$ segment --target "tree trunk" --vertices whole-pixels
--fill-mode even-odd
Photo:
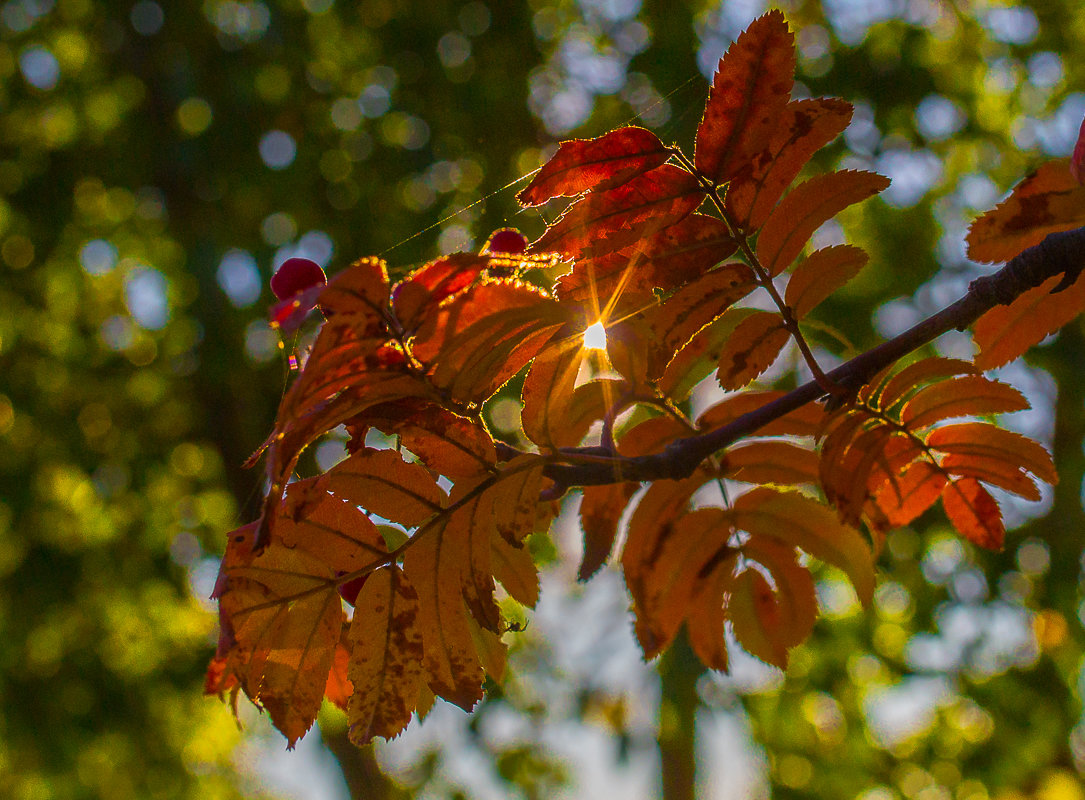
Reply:
[[[346,727],[333,730],[322,727],[320,730],[323,741],[338,762],[352,800],[399,800],[411,796],[384,774],[377,763],[372,744],[362,748],[355,747],[348,739]]]
[[[705,669],[690,648],[683,629],[671,647],[661,659],[659,667],[661,682],[661,700],[659,713],[657,741],[661,764],[661,784],[663,800],[694,800],[696,796],[695,785],[696,763],[696,714],[700,704],[695,685]]]

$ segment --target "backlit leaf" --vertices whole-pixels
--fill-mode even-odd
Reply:
[[[733,263],[712,271],[681,289],[659,306],[645,313],[647,325],[652,337],[658,344],[657,365],[650,370],[654,376],[660,374],[673,353],[692,338],[701,328],[722,314],[735,302],[748,294],[755,286],[752,271],[745,264]]]
[[[697,427],[701,430],[712,430],[733,422],[740,417],[782,397],[784,393],[773,391],[750,391],[728,397],[705,410],[697,419]],[[811,403],[777,418],[758,429],[756,434],[766,436],[777,435],[814,436],[818,434],[824,422],[826,416],[822,406]]]
[[[1070,287],[1052,295],[1052,291],[1059,283],[1062,276],[1056,276],[1019,295],[1010,305],[997,305],[980,317],[973,326],[973,338],[980,351],[975,359],[976,367],[985,370],[992,369],[1010,362],[1077,317],[1085,308],[1085,276],[1079,277]]]
[[[764,311],[753,311],[738,324],[724,345],[720,356],[717,377],[721,387],[725,389],[739,389],[770,368],[791,337],[778,314]]]
[[[993,209],[985,213],[973,222],[966,237],[968,258],[982,262],[997,262],[1008,261],[1024,250],[1039,243],[1049,234],[1072,229],[1085,225],[1085,187],[1080,186],[1071,174],[1068,159],[1058,159],[1045,163],[1016,186],[1009,197]]]
[[[891,407],[926,383],[942,378],[960,375],[975,375],[978,371],[973,363],[959,359],[943,357],[922,358],[909,364],[889,378],[874,396],[878,407],[886,409]]]
[[[557,252],[574,259],[586,254],[589,247],[607,240],[607,245],[594,250],[591,255],[596,258],[658,233],[691,213],[703,201],[704,193],[694,176],[681,168],[666,164],[633,178],[630,182],[604,192],[587,194],[571,206],[532,246],[534,250]],[[617,236],[625,228],[625,235]]]
[[[813,252],[797,266],[787,284],[785,302],[791,307],[796,318],[803,318],[815,307],[857,274],[867,264],[868,256],[861,248],[850,245],[835,245]]]
[[[865,604],[873,597],[874,573],[871,551],[857,530],[840,522],[833,510],[815,500],[796,492],[757,487],[739,497],[734,503],[730,513],[734,526],[753,534],[771,537],[801,549],[813,556],[844,571],[855,587],[861,601]]]
[[[998,457],[978,454],[951,454],[943,457],[940,461],[941,468],[950,475],[972,477],[1010,492],[1032,501],[1040,501],[1041,495],[1033,480],[1021,468]]]
[[[729,48],[719,63],[696,139],[695,162],[698,169],[718,184],[727,181],[764,147],[790,98],[795,67],[794,38],[781,12],[774,10],[753,21]]]
[[[650,236],[639,238],[631,245],[596,258],[582,258],[577,260],[570,272],[558,279],[555,290],[562,300],[578,302],[597,309],[611,319],[645,308],[655,302],[653,289],[672,290],[700,276],[735,252],[737,245],[724,222],[716,218],[700,214],[692,214]]]
[[[787,648],[778,633],[785,624],[785,611],[769,583],[756,569],[746,569],[739,573],[732,584],[728,610],[735,637],[745,650],[754,656],[781,669],[787,669]]]
[[[273,543],[248,563],[225,568],[226,589],[219,598],[222,626],[234,643],[232,657],[247,695],[267,709],[276,727],[287,737],[290,747],[312,726],[320,707],[344,619],[341,601],[335,589],[334,574],[326,563],[301,550]]]
[[[728,213],[740,229],[753,232],[762,226],[778,200],[813,154],[845,129],[852,116],[852,104],[835,98],[814,98],[789,101],[773,128],[767,147],[762,150],[734,175],[725,197]]]
[[[814,231],[846,207],[864,200],[885,189],[890,181],[883,176],[865,171],[843,170],[814,177],[804,182],[788,193],[769,216],[758,238],[756,251],[759,261],[770,275],[778,274],[787,268],[798,256]]]
[[[734,579],[733,572],[738,553],[731,553],[728,557],[721,559],[700,583],[690,602],[686,623],[690,645],[704,665],[711,669],[727,671],[729,662],[724,626],[728,611],[724,605],[724,597],[729,594]]]
[[[441,510],[447,504],[447,496],[421,464],[405,462],[397,451],[364,448],[333,467],[317,480],[317,489],[330,492],[388,520],[410,527],[417,526]]]
[[[992,550],[1000,550],[1003,545],[1005,533],[1000,510],[996,502],[975,478],[960,478],[952,481],[946,485],[942,492],[943,506],[950,521],[963,536],[978,546]]]
[[[901,421],[911,430],[917,430],[943,420],[955,417],[1018,411],[1029,408],[1028,403],[1020,392],[1012,386],[978,375],[965,375],[930,385],[917,392],[904,406],[901,413]]]
[[[368,577],[358,596],[350,629],[352,654],[349,665],[349,676],[355,690],[348,703],[349,739],[361,747],[377,736],[393,739],[406,727],[415,708],[422,680],[423,640],[418,624],[418,596],[401,570],[393,566],[376,571]]]
[[[580,439],[571,439],[578,432],[568,426],[568,409],[571,402],[576,379],[585,354],[582,343],[571,337],[548,348],[534,360],[524,380],[521,395],[523,405],[522,416],[523,429],[528,438],[541,447],[552,450],[578,444]]]
[[[540,169],[531,182],[518,196],[519,203],[529,206],[538,205],[558,196],[575,196],[589,190],[600,191],[620,185],[637,175],[664,163],[671,153],[655,135],[646,129],[634,126],[627,126],[590,140],[573,139],[562,142],[554,156]]]
[[[419,597],[418,624],[422,632],[424,653],[423,664],[427,681],[433,692],[469,711],[482,697],[484,671],[472,637],[467,608],[464,601],[461,578],[470,568],[470,541],[471,507],[442,516],[415,535],[419,538],[405,553],[404,570],[411,584],[415,587]]]
[[[918,517],[939,499],[947,480],[945,474],[928,461],[917,461],[909,466],[902,475],[895,480],[884,484],[877,495],[876,502],[892,526],[902,526],[908,524]]]
[[[579,513],[584,539],[584,552],[578,572],[578,579],[585,582],[605,564],[611,553],[618,530],[619,521],[630,499],[639,487],[637,483],[628,482],[604,485],[584,487]]]
[[[491,541],[491,560],[494,576],[504,587],[508,594],[523,605],[533,608],[537,603],[539,595],[539,584],[538,571],[530,551],[525,544],[512,544],[501,536],[492,536]]]
[[[945,453],[982,456],[999,459],[1027,470],[1049,484],[1055,484],[1058,478],[1051,454],[1040,444],[1022,435],[985,422],[970,422],[939,427],[932,431],[926,439],[928,446]]]
[[[803,484],[816,484],[818,480],[818,456],[814,451],[787,441],[764,440],[740,444],[728,449],[722,458],[722,469],[724,477],[734,480],[759,484],[772,483],[788,485]]]

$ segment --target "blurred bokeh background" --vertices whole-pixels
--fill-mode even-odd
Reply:
[[[4,0],[0,5],[0,709],[0,794],[21,800],[128,798],[658,797],[661,773],[696,765],[701,797],[1081,800],[1085,750],[1081,705],[1084,402],[1082,327],[1075,324],[1001,375],[1026,390],[1035,410],[1005,421],[1054,447],[1063,482],[1038,505],[1000,499],[1016,527],[1003,554],[978,553],[955,538],[937,513],[890,537],[874,609],[863,613],[842,581],[827,573],[818,587],[824,617],[786,677],[737,654],[733,676],[702,674],[683,652],[644,666],[633,644],[620,577],[608,570],[583,587],[573,581],[578,543],[568,517],[537,550],[550,553],[542,606],[514,645],[512,676],[471,716],[444,706],[397,741],[359,752],[346,743],[342,719],[329,710],[295,753],[244,703],[240,729],[225,705],[201,695],[202,673],[216,637],[210,595],[225,532],[255,516],[261,477],[239,466],[265,436],[289,375],[284,351],[265,321],[268,278],[285,257],[307,255],[334,271],[361,255],[383,254],[397,273],[445,251],[477,248],[491,230],[511,224],[535,237],[546,223],[539,211],[519,212],[514,192],[560,137],[596,135],[632,120],[689,147],[716,62],[734,36],[766,6],[757,0]],[[837,333],[861,349],[954,299],[981,269],[963,256],[967,222],[1042,160],[1069,153],[1085,110],[1085,20],[1076,1],[790,0],[781,4],[798,36],[800,94],[843,96],[856,104],[855,121],[817,166],[865,166],[891,176],[892,188],[819,231],[818,242],[856,241],[873,254],[867,272],[821,310],[825,351],[844,357]],[[308,470],[333,463],[343,450],[334,438],[313,449]],[[942,353],[970,354],[964,334],[938,341]]]

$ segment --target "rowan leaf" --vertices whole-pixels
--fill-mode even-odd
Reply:
[[[599,191],[619,186],[639,174],[659,166],[669,158],[670,151],[651,131],[635,126],[627,126],[589,140],[574,139],[562,142],[554,156],[540,169],[531,182],[517,197],[522,206],[536,206],[558,196],[575,196],[590,190]]]
[[[696,137],[695,162],[697,169],[716,183],[727,182],[764,147],[790,98],[795,72],[794,38],[781,11],[773,10],[753,21],[729,48],[719,63]]]
[[[725,343],[720,356],[717,377],[721,387],[725,389],[739,389],[761,374],[771,366],[789,340],[790,335],[778,314],[764,311],[753,311],[739,322]]]
[[[729,216],[740,230],[751,232],[760,229],[783,193],[816,151],[831,141],[846,128],[852,116],[852,104],[836,98],[812,98],[789,101],[773,129],[767,146],[736,172],[727,190],[725,201]]]
[[[667,642],[674,638],[691,609],[691,602],[701,586],[721,563],[733,564],[736,550],[728,544],[733,532],[727,510],[719,508],[701,508],[662,522],[659,529],[661,535],[654,544],[651,562],[643,565],[638,577],[640,594],[636,599],[638,629],[649,631],[653,640]]]
[[[584,551],[578,571],[578,580],[585,581],[594,575],[607,561],[613,549],[621,516],[638,487],[638,483],[627,482],[585,487],[579,509],[580,521],[584,536]]]
[[[761,264],[770,275],[777,275],[787,268],[799,255],[812,234],[823,224],[845,208],[877,194],[889,185],[889,180],[883,176],[865,171],[843,170],[814,177],[800,184],[786,195],[769,216],[758,237],[756,251]]]
[[[482,424],[432,404],[426,404],[412,414],[385,426],[375,425],[386,433],[398,435],[402,446],[414,454],[431,470],[454,479],[471,477],[491,470],[496,464],[496,449],[493,439]]]
[[[407,462],[395,450],[364,448],[330,469],[316,480],[316,491],[330,492],[377,515],[409,527],[417,527],[445,507],[448,498],[429,472],[420,464]]]
[[[226,589],[219,596],[220,614],[224,632],[232,642],[231,662],[247,695],[268,710],[274,725],[287,737],[289,748],[312,726],[321,704],[345,617],[330,566],[306,552],[274,543],[260,555],[224,569]]]
[[[1079,278],[1069,287],[1057,293],[1051,293],[1061,280],[1061,276],[1056,276],[1021,294],[1010,304],[996,306],[981,316],[973,326],[973,338],[980,351],[974,361],[979,369],[988,370],[1001,366],[1022,355],[1029,349],[1076,318],[1085,308],[1085,276]]]
[[[406,550],[404,564],[405,575],[418,592],[419,602],[417,620],[423,639],[423,665],[426,679],[432,691],[468,711],[482,698],[483,668],[472,636],[468,611],[464,601],[462,577],[470,568],[470,528],[472,507],[441,516],[414,535],[418,539]]]
[[[784,392],[774,391],[749,391],[726,398],[703,411],[696,421],[699,430],[711,430],[719,428],[784,396]],[[822,406],[814,404],[808,404],[772,420],[757,430],[757,434],[763,436],[785,435],[798,436],[814,436],[818,434],[825,422],[826,415]]]
[[[673,354],[687,342],[703,327],[721,315],[738,300],[750,293],[756,287],[752,270],[744,264],[732,263],[719,268],[690,283],[675,293],[660,305],[646,312],[644,316],[648,332],[657,346],[649,373],[652,378],[660,375]]]
[[[730,613],[735,634],[744,647],[755,642],[766,654],[771,654],[777,659],[769,662],[786,669],[788,651],[808,639],[816,621],[818,605],[813,579],[808,569],[800,564],[796,549],[766,537],[752,537],[742,547],[743,556],[756,562],[767,570],[772,579],[773,585],[758,586],[755,577],[752,586],[742,586],[742,573],[738,576],[731,594]],[[761,577],[757,571],[747,570],[755,576]],[[757,623],[752,630],[745,630],[752,623]],[[753,655],[763,658],[760,653],[751,651]],[[763,593],[767,586],[769,595]]]
[[[966,238],[968,258],[981,262],[999,262],[1008,261],[1029,247],[1039,244],[1048,234],[1085,226],[1085,187],[1080,186],[1071,173],[1068,159],[1059,159],[1045,163],[1016,186],[1007,199],[975,220],[970,227]]]
[[[734,253],[738,246],[724,222],[714,217],[694,213],[652,235],[637,239],[633,244],[598,257],[577,259],[571,272],[559,277],[554,292],[564,301],[576,302],[597,310],[607,319],[620,318],[628,313],[641,310],[655,303],[653,289],[669,291],[699,277]]]
[[[402,571],[394,565],[370,574],[358,595],[350,628],[352,648],[348,674],[354,690],[348,703],[349,738],[357,747],[367,744],[375,737],[394,738],[406,727],[416,706],[422,681],[423,637],[418,625],[419,598]]]
[[[781,669],[787,669],[787,648],[780,639],[779,631],[785,624],[784,617],[785,613],[769,582],[755,569],[745,569],[737,575],[731,587],[728,611],[735,637],[745,650],[757,658]]]
[[[587,254],[590,247],[597,245],[590,255],[597,258],[660,232],[693,212],[704,198],[704,192],[693,175],[677,166],[665,164],[639,175],[621,186],[599,193],[589,193],[571,205],[565,212],[532,246],[533,250],[557,252],[575,260]],[[616,235],[624,230],[622,237]]]
[[[409,334],[415,332],[421,323],[447,298],[465,289],[480,278],[493,259],[488,256],[462,252],[452,254],[430,262],[412,272],[396,284],[391,293],[392,305],[397,319],[405,332]]]
[[[1051,454],[1040,444],[1022,435],[985,422],[971,422],[943,426],[935,429],[926,437],[926,444],[933,449],[949,454],[979,456],[1001,460],[1027,470],[1043,481],[1053,485],[1059,480]]]
[[[549,347],[534,359],[524,380],[521,395],[523,407],[521,416],[524,432],[530,440],[541,447],[553,450],[579,444],[579,437],[572,439],[580,432],[568,426],[568,412],[577,378],[585,353],[581,343],[574,338],[569,338]]]
[[[902,408],[901,421],[910,430],[917,430],[954,417],[1017,411],[1030,407],[1023,395],[1012,386],[978,375],[965,375],[926,386],[911,397]]]
[[[494,576],[502,585],[511,597],[523,605],[533,609],[536,604],[539,596],[539,582],[538,571],[530,551],[524,543],[511,543],[501,536],[492,536],[491,541],[491,560]]]
[[[963,375],[975,375],[978,371],[975,365],[970,362],[959,359],[942,357],[933,357],[918,360],[906,366],[887,380],[881,388],[871,394],[877,407],[887,409],[893,406],[925,384],[941,378]]]
[[[866,605],[871,600],[874,586],[874,568],[870,549],[856,529],[840,522],[830,508],[802,494],[765,487],[757,487],[736,499],[730,512],[734,526],[755,535],[767,536],[797,547],[817,558],[844,571],[855,587],[861,601]]]
[[[892,482],[886,482],[877,494],[876,503],[886,517],[890,525],[895,527],[909,524],[923,513],[938,500],[947,481],[945,474],[929,461],[918,461],[909,465],[903,473]]]
[[[942,491],[943,506],[950,521],[962,536],[980,547],[991,550],[1001,550],[1004,541],[1005,530],[997,503],[975,478],[967,477],[950,481]]]
[[[861,249],[852,245],[834,245],[813,252],[796,267],[788,282],[785,295],[785,301],[797,319],[803,318],[821,302],[859,273],[868,261],[868,255]]]
[[[779,440],[764,440],[740,444],[727,449],[722,458],[721,468],[723,477],[743,482],[761,484],[773,483],[786,485],[813,484],[818,483],[818,456],[814,451],[791,442]]]
[[[686,627],[691,647],[705,666],[711,669],[726,671],[730,665],[724,628],[727,615],[724,599],[730,592],[734,578],[733,571],[738,554],[732,553],[727,557],[721,558],[700,583],[691,600],[686,620]]]
[[[651,658],[663,651],[677,631],[677,627],[653,625],[641,612],[649,601],[652,585],[651,580],[659,557],[676,519],[683,513],[692,495],[705,482],[705,475],[696,475],[679,481],[662,481],[651,484],[638,504],[630,520],[628,533],[621,560],[625,580],[633,600],[637,620],[636,633],[646,657]]]
[[[1032,501],[1041,500],[1041,495],[1035,483],[1020,467],[999,457],[977,454],[949,454],[940,459],[940,467],[950,475],[975,478]]]
[[[349,681],[348,673],[351,651],[349,639],[349,624],[342,625],[340,641],[336,645],[331,668],[325,687],[324,694],[326,699],[345,712],[347,708],[350,697],[353,692],[353,684]]]

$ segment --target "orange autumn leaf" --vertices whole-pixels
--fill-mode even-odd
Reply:
[[[1027,409],[1029,404],[1020,391],[1009,385],[978,375],[965,375],[936,383],[922,389],[911,397],[901,410],[901,421],[911,430],[917,430],[954,417],[1017,411]]]
[[[852,170],[843,170],[811,178],[790,191],[769,216],[758,238],[756,252],[761,264],[770,275],[776,275],[785,270],[799,255],[812,234],[823,224],[845,208],[877,194],[889,185],[889,179],[875,173]]]
[[[1000,550],[1003,545],[1005,530],[997,503],[975,478],[966,477],[948,482],[942,491],[942,503],[949,520],[961,535],[978,546],[991,550]]]
[[[900,526],[907,525],[922,514],[938,500],[947,481],[945,474],[928,461],[919,461],[910,465],[901,476],[890,482],[885,483],[877,495],[876,502],[892,526]]]
[[[719,357],[717,376],[720,386],[725,389],[739,389],[764,372],[773,364],[791,337],[778,314],[762,311],[753,311],[739,322],[723,347]]]
[[[928,446],[935,450],[950,454],[978,456],[999,459],[1028,471],[1049,484],[1057,483],[1058,478],[1051,454],[1040,444],[1020,434],[1000,428],[990,423],[972,422],[942,426],[931,432],[926,441]]]
[[[1055,294],[1051,291],[1061,282],[1061,276],[1056,276],[1021,294],[1011,304],[996,306],[982,316],[973,326],[973,338],[980,351],[975,359],[976,367],[986,370],[1001,366],[1022,355],[1029,349],[1076,318],[1085,308],[1085,276],[1079,278],[1069,287]]]
[[[725,200],[728,213],[740,229],[751,232],[760,229],[779,199],[814,153],[833,139],[845,129],[852,116],[852,104],[835,98],[813,98],[789,101],[773,128],[769,144],[736,173],[726,193]]]
[[[784,301],[792,308],[795,317],[801,319],[858,273],[866,264],[869,257],[862,249],[851,245],[836,245],[818,250],[811,254],[796,267],[787,285]]]
[[[1059,159],[1045,163],[1016,186],[1007,199],[975,220],[970,227],[966,238],[968,258],[982,262],[997,262],[1008,261],[1029,247],[1039,244],[1048,234],[1085,226],[1085,187],[1080,186],[1071,174],[1068,159]]]
[[[418,623],[418,596],[402,571],[394,566],[379,570],[369,576],[359,594],[350,630],[352,649],[348,674],[354,689],[347,706],[350,741],[359,746],[367,744],[375,737],[394,738],[406,727],[416,706],[422,679],[423,639]]]

